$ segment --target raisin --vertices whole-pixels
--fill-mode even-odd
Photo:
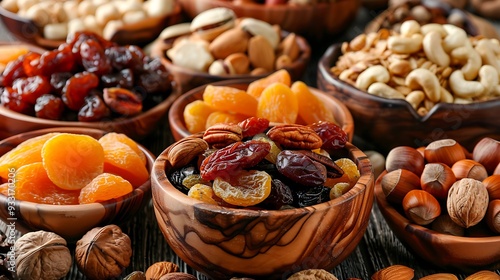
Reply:
[[[59,72],[68,72],[73,70],[75,64],[72,52],[70,46],[66,44],[61,44],[58,50],[47,51],[42,54],[39,60],[39,66],[38,64],[39,73],[43,73],[43,75],[48,76],[54,73]]]
[[[171,75],[167,72],[161,72],[161,73],[154,71],[148,71],[139,75],[137,79],[137,84],[141,89],[147,93],[163,93],[168,92],[171,88]]]
[[[84,105],[80,109],[78,113],[78,121],[87,122],[99,121],[106,117],[110,116],[110,111],[100,96],[94,94],[85,97]]]
[[[266,209],[271,209],[278,210],[285,205],[291,205],[293,202],[293,196],[292,191],[289,186],[285,184],[285,183],[278,179],[274,178],[271,183],[271,192],[269,196],[261,203],[256,206],[262,207]]]
[[[24,73],[28,76],[42,75],[44,74],[40,71],[39,66],[41,54],[32,52],[30,52],[24,56],[23,65]]]
[[[312,187],[322,185],[326,182],[327,174],[326,167],[322,164],[313,160],[304,154],[289,150],[284,150],[278,154],[276,165],[279,172],[288,178],[302,185]]]
[[[304,207],[314,205],[325,202],[330,200],[330,195],[329,197],[330,189],[323,186],[316,186],[316,187],[296,189],[293,193],[294,201],[293,205],[297,207]]]
[[[167,175],[168,179],[173,186],[182,192],[187,194],[187,193],[189,189],[185,186],[182,183],[184,179],[188,176],[200,173],[198,171],[194,164],[190,164],[181,168],[173,170],[172,172]]]
[[[19,78],[14,81],[13,85],[13,89],[18,93],[20,98],[24,101],[30,104],[35,104],[38,97],[51,92],[52,88],[49,81],[45,77],[41,76],[30,76],[32,77]]]
[[[81,61],[80,52],[81,45],[84,41],[89,40],[93,40],[97,42],[105,49],[110,47],[114,44],[113,43],[106,40],[101,36],[95,33],[88,31],[77,31],[77,32],[70,34],[67,38],[66,42],[71,48],[72,53],[74,54],[77,61]]]
[[[64,87],[68,79],[69,79],[74,75],[70,72],[56,72],[58,73],[53,73],[50,77],[50,83],[56,94],[61,95]]]
[[[136,74],[142,71],[144,71],[145,67],[145,65],[148,62],[144,60],[147,60],[151,58],[147,57],[141,48],[137,46],[133,45],[129,45],[128,48],[131,54],[132,58],[130,62],[129,63],[128,67],[132,69]]]
[[[31,115],[33,110],[33,106],[20,98],[18,93],[13,88],[9,87],[4,87],[0,96],[0,101],[3,106],[13,111],[24,114]]]
[[[100,44],[96,40],[88,39],[81,43],[80,49],[81,63],[85,70],[100,76],[101,75],[111,73],[111,66],[109,58],[105,54],[104,50]]]
[[[260,133],[263,133],[269,126],[269,120],[264,118],[252,117],[250,117],[239,123],[238,124],[242,129],[243,138],[244,137],[252,137]]]
[[[242,142],[236,142],[224,148],[218,150],[203,160],[200,169],[202,178],[206,180],[213,180],[217,177],[227,178],[231,176],[231,173],[235,171],[252,167],[262,160],[269,152],[271,148],[269,143],[259,141],[255,141]]]
[[[97,87],[99,83],[99,78],[95,74],[87,72],[83,72],[76,74],[67,81],[65,86],[63,89],[63,93],[62,98],[67,107],[75,111],[80,109],[84,104],[85,98],[91,90]]]
[[[330,151],[338,149],[343,148],[348,140],[347,134],[343,131],[341,127],[331,122],[320,122],[309,125],[320,137],[323,141],[322,148],[328,151]]]
[[[8,87],[12,86],[14,80],[26,76],[26,74],[24,71],[23,63],[24,59],[25,56],[21,56],[17,58],[18,59],[12,61],[7,64],[2,74],[3,78],[2,85],[4,86],[8,86]]]
[[[101,83],[102,87],[106,88],[109,87],[119,87],[121,88],[132,89],[134,85],[134,81],[133,72],[128,68],[115,73],[106,74],[101,76]]]
[[[34,108],[35,110],[35,115],[40,118],[55,120],[60,120],[65,107],[60,97],[55,96],[51,94],[45,94],[36,99],[36,103]]]

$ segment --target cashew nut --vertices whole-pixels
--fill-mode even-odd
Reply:
[[[444,50],[448,53],[454,49],[461,46],[470,45],[470,42],[468,38],[467,33],[463,29],[453,25],[449,24],[446,24],[442,27],[447,31],[448,35],[443,39],[443,46]]]
[[[395,60],[389,64],[388,69],[391,74],[401,76],[403,77],[407,75],[412,69],[411,65],[410,64],[407,60]]]
[[[500,52],[500,45],[498,45],[494,43],[488,39],[485,38],[478,41],[475,48],[482,58],[483,64],[487,64],[493,66],[497,71],[500,75],[500,62],[497,56]]]
[[[420,25],[417,21],[413,20],[407,20],[402,23],[400,29],[400,34],[405,37],[411,37],[413,34],[420,33]]]
[[[380,65],[375,65],[366,69],[365,71],[361,72],[356,80],[356,87],[362,90],[366,90],[372,83],[378,82],[387,83],[390,79],[390,75],[388,71],[384,66]]]
[[[485,89],[481,83],[477,81],[471,81],[465,80],[463,72],[460,70],[455,70],[450,76],[449,81],[449,85],[451,89],[455,95],[461,98],[473,98],[482,95]]]
[[[478,52],[474,49],[467,46],[459,47],[454,49],[451,53],[451,57],[458,63],[465,63],[461,69],[464,74],[465,80],[473,80],[476,78],[482,63],[481,57]]]
[[[367,92],[371,94],[386,98],[395,99],[405,99],[405,96],[395,89],[386,84],[382,82],[376,82],[372,84],[368,88]]]
[[[405,84],[412,89],[416,90],[417,89],[423,89],[424,92],[429,100],[436,102],[440,100],[441,96],[440,84],[438,79],[435,74],[430,71],[426,69],[421,68],[417,68],[408,74],[405,81]]]
[[[441,24],[434,23],[431,23],[421,26],[421,32],[423,36],[427,35],[429,32],[433,31],[438,32],[441,36],[443,38],[448,35],[448,34]]]
[[[441,87],[441,95],[440,102],[447,103],[452,103],[454,102],[454,98],[452,94],[446,89],[443,87]]]
[[[499,76],[497,71],[493,66],[489,65],[484,65],[480,68],[479,73],[479,81],[484,87],[484,94],[487,95],[495,95],[496,88],[499,83]]]
[[[424,92],[420,90],[415,90],[417,91],[413,91],[409,94],[405,98],[407,102],[411,104],[414,109],[417,109],[420,104],[425,98],[425,94]]]
[[[424,52],[429,60],[434,63],[442,67],[446,67],[450,65],[450,58],[448,54],[444,50],[442,46],[442,42],[441,35],[435,31],[431,31],[424,37],[423,42],[423,48]]]
[[[67,24],[65,23],[52,23],[44,26],[43,30],[43,34],[45,38],[53,40],[63,40],[67,37],[68,33]]]
[[[395,53],[405,54],[409,54],[417,52],[421,50],[422,46],[423,36],[418,33],[411,35],[411,37],[394,36],[390,36],[387,41],[387,48]]]

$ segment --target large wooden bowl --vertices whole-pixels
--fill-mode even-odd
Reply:
[[[366,155],[348,142],[344,151],[358,166],[361,176],[355,186],[339,198],[308,207],[283,210],[257,210],[229,208],[203,203],[186,195],[175,188],[166,177],[171,170],[165,151],[156,159],[153,169],[152,192],[155,214],[161,231],[174,252],[190,266],[215,279],[228,279],[232,277],[248,277],[256,279],[285,279],[296,271],[311,268],[321,268],[330,270],[344,260],[355,248],[363,236],[368,223],[373,201],[373,186],[374,180],[371,164]]]
[[[329,3],[320,3],[312,5],[266,5],[239,1],[236,4],[231,1],[217,0],[178,0],[183,9],[191,19],[203,11],[217,7],[226,7],[232,9],[238,17],[250,17],[262,20],[272,24],[277,24],[284,30],[291,32],[297,33],[310,38],[319,39],[339,33],[345,29],[355,18],[357,12],[361,2],[360,0],[340,0]]]
[[[181,6],[176,2],[172,13],[155,17],[149,17],[136,23],[124,25],[117,29],[110,39],[110,41],[115,42],[121,45],[144,45],[154,40],[161,32],[166,27],[182,21]],[[17,39],[37,45],[49,49],[57,48],[65,40],[54,40],[43,38],[43,29],[35,24],[32,20],[23,17],[11,12],[0,6],[0,18],[6,27]]]
[[[168,116],[171,131],[174,138],[177,141],[192,134],[188,130],[185,124],[183,114],[186,105],[196,100],[203,100],[203,95],[206,85],[195,88],[182,95],[174,101],[169,111]],[[348,136],[348,141],[352,142],[354,131],[354,124],[352,116],[346,106],[337,99],[317,89],[309,87],[310,91],[323,101],[333,113],[335,119]],[[245,79],[239,80],[228,80],[215,83],[211,85],[224,86],[228,86],[246,90],[249,84],[252,80]]]
[[[388,171],[384,171],[378,178],[375,184],[375,197],[379,208],[387,223],[397,237],[406,247],[424,260],[428,264],[447,269],[459,270],[468,273],[472,273],[481,270],[495,270],[500,268],[500,236],[480,237],[463,237],[440,233],[422,226],[412,223],[386,200],[381,185],[381,179]]]
[[[150,182],[148,179],[144,184],[137,188],[131,193],[119,198],[99,203],[94,203],[78,205],[56,205],[42,204],[18,200],[14,200],[15,204],[15,209],[13,215],[10,214],[8,209],[10,198],[0,194],[0,219],[7,224],[15,223],[15,229],[23,233],[27,232],[40,230],[51,231],[61,236],[69,241],[76,241],[80,238],[89,230],[97,226],[101,226],[109,224],[122,224],[126,222],[149,201],[151,193]],[[67,127],[60,127],[33,131],[19,134],[0,141],[0,156],[11,150],[24,141],[47,133],[58,132],[83,134],[91,136],[97,139],[104,135],[106,131],[96,129]],[[150,171],[153,165],[155,159],[154,155],[142,146],[138,146],[146,156],[148,170]]]
[[[395,147],[405,145],[415,147],[423,146],[435,140],[446,138],[453,138],[471,151],[478,140],[487,137],[500,139],[500,118],[496,117],[500,109],[500,99],[464,104],[439,103],[434,106],[427,115],[421,117],[407,101],[400,99],[389,99],[369,94],[350,85],[332,74],[330,68],[334,66],[341,53],[340,44],[335,44],[329,47],[318,63],[318,71],[317,82],[320,89],[334,96],[346,105],[352,114],[355,124],[355,134],[374,146],[378,150],[386,152]]]

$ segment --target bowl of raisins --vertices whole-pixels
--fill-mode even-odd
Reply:
[[[124,224],[139,210],[150,201],[151,193],[149,174],[155,159],[153,154],[124,134],[89,128],[67,127],[59,127],[32,131],[15,135],[0,141],[0,203],[6,206],[0,212],[0,220],[8,224],[15,219],[15,229],[24,232],[42,230],[55,232],[69,241],[76,241],[92,228],[108,224]]]
[[[170,246],[189,266],[216,279],[227,279],[233,277],[248,277],[256,279],[285,279],[297,270],[313,268],[331,269],[344,260],[356,247],[363,236],[367,226],[373,202],[374,177],[370,161],[364,153],[348,141],[345,133],[335,123],[321,122],[310,125],[286,124],[269,125],[268,119],[251,117],[238,124],[217,124],[210,127],[204,132],[191,135],[171,145],[160,154],[154,164],[152,174],[152,197],[157,221],[163,234]]]
[[[215,123],[237,123],[251,116],[263,117],[274,123],[286,123],[309,124],[321,121],[328,121],[336,123],[346,132],[349,141],[353,140],[354,124],[352,116],[346,106],[336,98],[327,94],[300,81],[292,82],[290,76],[286,70],[280,70],[267,76],[254,81],[250,79],[228,80],[198,87],[182,95],[174,101],[168,113],[170,126],[174,139],[179,140],[189,135],[203,131]],[[282,85],[272,84],[279,81]]]
[[[65,127],[69,126],[94,128],[123,133],[135,139],[141,139],[154,130],[158,122],[165,114],[179,92],[172,76],[158,59],[154,59],[146,55],[140,47],[132,45],[120,46],[104,39],[95,33],[85,32],[77,32],[57,49],[40,53],[36,52],[29,52],[9,62],[2,73],[1,77],[2,81],[0,89],[0,139],[27,131],[51,127]]]

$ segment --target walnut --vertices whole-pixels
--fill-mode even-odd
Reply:
[[[339,280],[334,275],[323,269],[306,269],[308,270],[304,270],[297,272],[289,277],[288,280],[315,280],[313,279],[320,280]]]
[[[488,207],[489,198],[487,189],[482,182],[474,179],[464,178],[454,183],[449,190],[447,201],[447,208],[449,216],[454,222],[463,227],[467,228],[475,225],[481,221],[485,215]]]
[[[148,268],[146,272],[146,276],[147,280],[158,280],[163,276],[169,273],[178,272],[180,267],[176,264],[171,262],[164,261],[160,261],[162,262],[157,262],[153,264]]]
[[[86,233],[76,244],[75,255],[75,259],[80,270],[88,279],[106,279],[115,278],[119,276],[125,268],[129,266],[132,253],[131,242],[129,237],[116,225],[107,225],[107,226],[95,228]]]
[[[64,277],[69,271],[72,264],[72,258],[65,239],[53,232],[39,231],[28,233],[21,237],[15,242],[16,268],[17,275],[19,279],[59,279]]]
[[[125,277],[123,280],[146,280],[146,278],[145,274],[141,271],[135,271]]]

